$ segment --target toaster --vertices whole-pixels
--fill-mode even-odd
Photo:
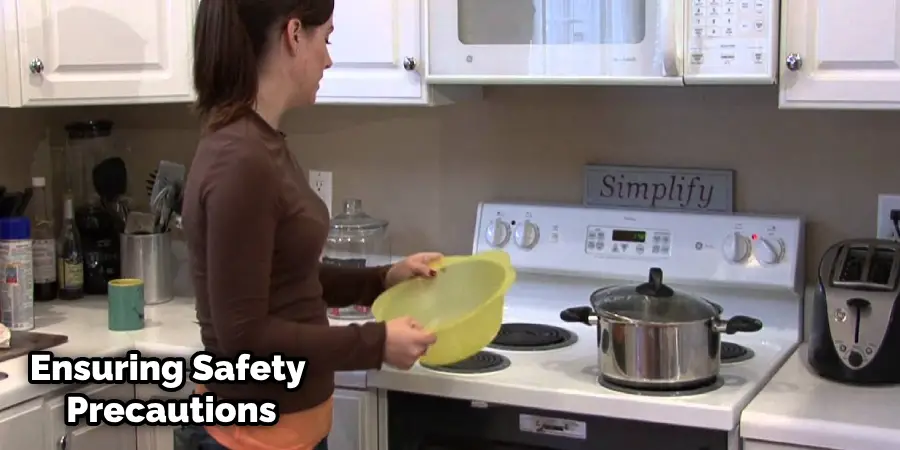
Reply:
[[[818,268],[818,285],[813,301],[809,343],[808,362],[812,369],[821,376],[835,381],[856,384],[900,384],[900,296],[900,242],[875,239],[856,239],[843,241],[833,245],[824,254]]]

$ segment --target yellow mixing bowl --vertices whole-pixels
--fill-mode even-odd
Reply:
[[[502,321],[505,294],[514,282],[516,276],[508,254],[502,251],[488,251],[469,256],[447,256],[431,265],[439,273],[433,278],[414,278],[401,283],[384,292],[373,304],[372,313],[378,321],[387,321],[409,315],[430,332],[435,333],[437,341],[419,361],[425,365],[446,365],[458,362],[474,355],[490,343],[499,331]]]

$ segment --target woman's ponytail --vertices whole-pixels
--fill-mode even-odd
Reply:
[[[217,129],[233,121],[250,108],[256,97],[258,85],[258,55],[241,16],[239,0],[202,0],[198,9],[194,33],[193,81],[197,95],[196,108],[209,129]]]

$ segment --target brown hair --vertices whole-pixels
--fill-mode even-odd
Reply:
[[[210,129],[217,129],[230,123],[249,110],[257,95],[259,66],[268,47],[271,34],[276,28],[285,26],[290,19],[298,18],[303,27],[312,30],[326,23],[333,14],[334,0],[202,0],[197,13],[194,34],[193,82],[197,95],[195,108]]]

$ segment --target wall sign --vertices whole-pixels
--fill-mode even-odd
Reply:
[[[583,202],[585,206],[673,210],[697,212],[733,212],[734,171],[722,169],[697,169],[604,165],[586,165],[584,175]]]

